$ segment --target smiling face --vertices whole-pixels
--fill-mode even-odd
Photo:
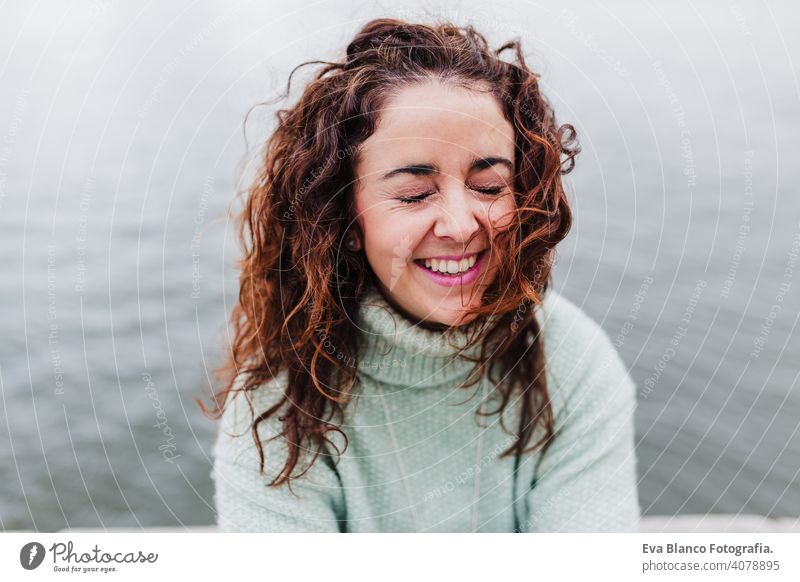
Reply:
[[[363,234],[363,249],[387,299],[410,319],[423,324],[463,325],[471,321],[465,311],[479,305],[484,289],[491,283],[496,271],[493,254],[484,252],[497,234],[510,226],[515,206],[513,187],[515,144],[513,127],[506,119],[496,98],[491,95],[430,80],[403,88],[384,104],[375,132],[362,144],[355,170],[356,178],[355,206],[359,225]]]

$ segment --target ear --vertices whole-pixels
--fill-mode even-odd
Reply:
[[[348,250],[353,251],[359,251],[362,247],[360,234],[358,233],[356,229],[352,229],[352,230],[348,232],[347,238],[345,243]]]

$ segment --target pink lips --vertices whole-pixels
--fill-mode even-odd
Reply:
[[[415,262],[414,264],[419,268],[435,283],[443,286],[450,287],[457,285],[466,285],[474,282],[477,278],[483,266],[486,253],[482,252],[478,257],[474,265],[467,271],[456,276],[446,275],[433,272],[422,264]]]

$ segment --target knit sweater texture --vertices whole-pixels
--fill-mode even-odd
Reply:
[[[638,532],[639,510],[634,439],[635,387],[608,336],[582,310],[551,288],[534,311],[542,329],[549,395],[554,415],[555,440],[543,456],[540,452],[500,457],[516,438],[501,427],[498,414],[476,417],[476,412],[497,410],[496,390],[485,376],[473,387],[459,388],[474,364],[453,356],[467,336],[459,333],[450,345],[441,333],[412,324],[371,287],[355,318],[362,335],[359,368],[362,389],[346,408],[343,429],[349,442],[342,456],[322,454],[303,476],[292,481],[292,487],[266,487],[287,460],[284,439],[265,440],[281,432],[277,415],[258,425],[265,453],[265,473],[259,473],[259,457],[251,432],[253,418],[248,400],[258,414],[277,401],[286,382],[285,371],[254,391],[229,397],[213,449],[216,521],[221,531],[242,532]],[[515,394],[503,414],[504,425],[514,433],[518,420]],[[329,433],[341,451],[344,443],[336,433]]]

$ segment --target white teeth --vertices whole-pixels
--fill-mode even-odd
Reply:
[[[467,258],[464,258],[459,261],[453,260],[425,259],[424,263],[426,267],[434,271],[449,274],[455,274],[467,271],[472,268],[477,260],[477,253]]]

